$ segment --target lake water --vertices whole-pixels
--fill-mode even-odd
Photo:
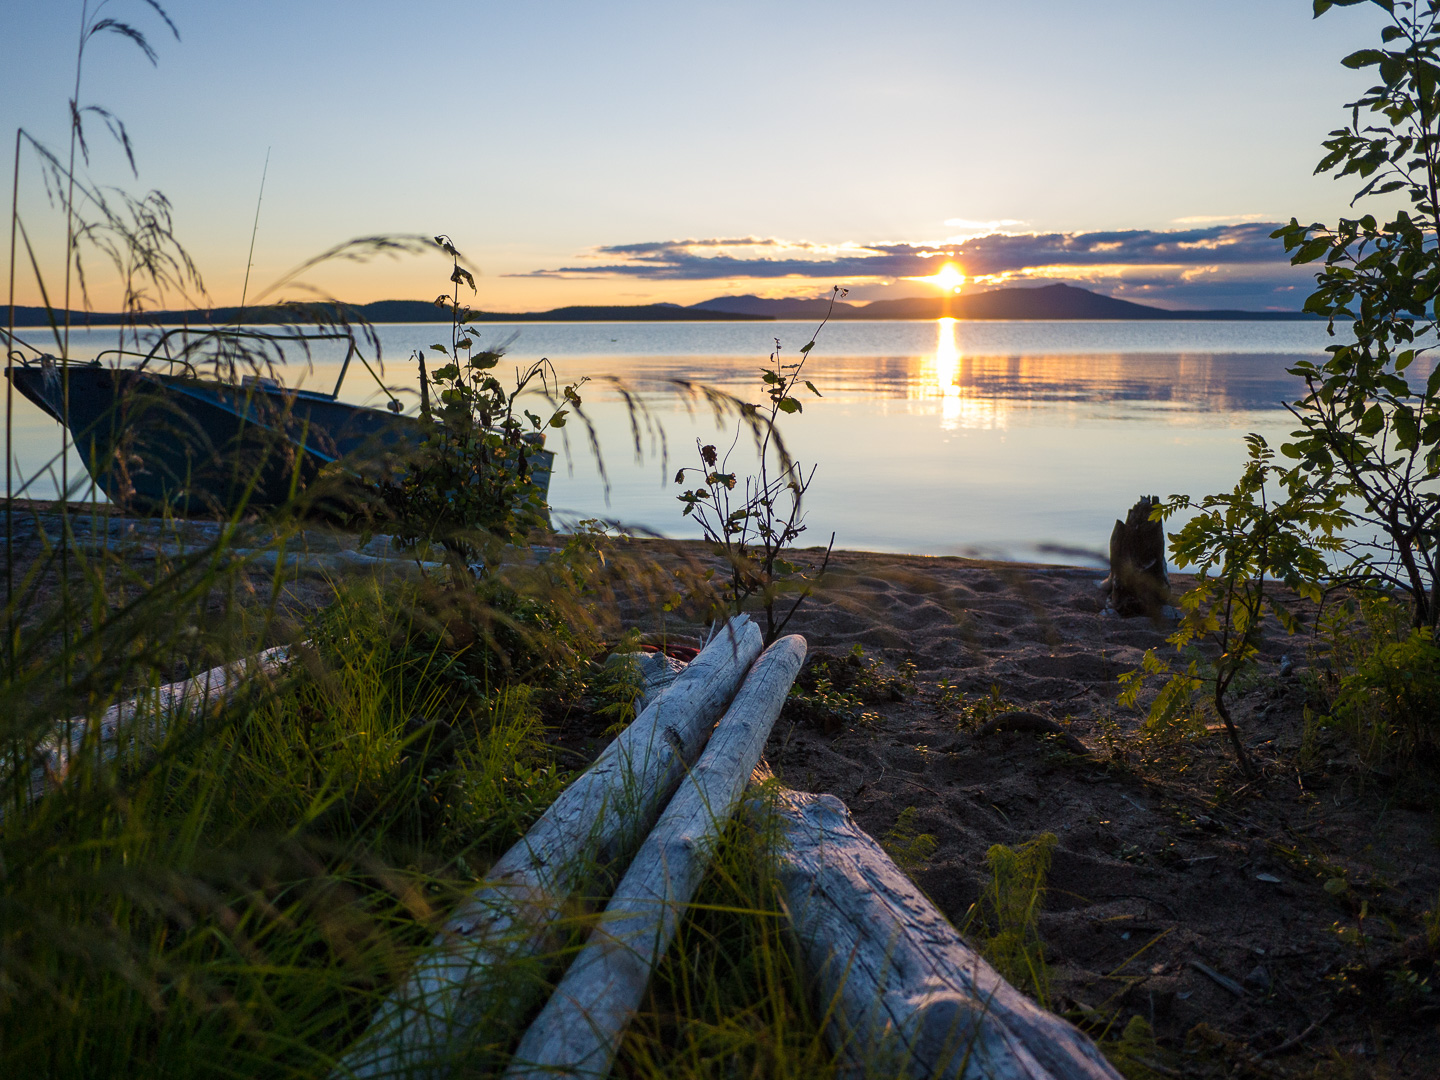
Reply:
[[[1281,403],[1298,395],[1299,383],[1284,371],[1301,357],[1320,358],[1330,340],[1323,323],[1305,322],[840,322],[824,327],[803,371],[824,397],[803,396],[804,413],[786,418],[781,431],[795,457],[818,468],[806,499],[808,531],[800,543],[825,543],[833,530],[837,547],[928,554],[970,554],[1067,562],[1079,558],[1055,549],[1104,551],[1113,522],[1141,495],[1204,494],[1232,487],[1244,457],[1243,434],[1259,431],[1277,447],[1294,425]],[[672,380],[699,381],[759,401],[759,370],[777,337],[792,362],[815,329],[810,323],[564,324],[485,325],[482,342],[509,341],[507,363],[549,357],[563,381],[596,376],[583,395],[599,434],[608,490],[585,438],[550,439],[560,456],[550,495],[559,521],[598,516],[674,537],[698,536],[676,501],[675,471],[696,461],[695,439],[726,445],[734,438],[733,420],[720,430],[706,410],[692,410]],[[26,494],[53,497],[58,427],[17,395],[14,450],[19,475],[39,474]],[[418,377],[410,352],[450,338],[445,325],[380,326],[385,378],[414,412]],[[647,435],[637,460],[627,411],[616,388],[597,377],[612,377],[639,395],[664,436]],[[337,357],[321,356],[309,369],[293,364],[284,377],[292,384],[331,389],[338,373]],[[341,397],[380,405],[385,399],[364,369],[353,364]],[[72,338],[72,355],[85,358],[116,343],[112,330],[84,332]]]

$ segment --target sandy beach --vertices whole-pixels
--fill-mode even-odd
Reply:
[[[1123,1005],[1178,1043],[1204,1023],[1192,1040],[1243,1043],[1247,1054],[1302,1051],[1292,1040],[1307,1032],[1306,1054],[1373,1048],[1372,1015],[1344,1005],[1344,977],[1362,980],[1427,950],[1404,926],[1437,901],[1435,809],[1426,793],[1360,776],[1339,740],[1321,733],[1304,770],[1299,769],[1310,642],[1274,629],[1265,642],[1261,676],[1236,700],[1235,720],[1264,775],[1247,783],[1219,731],[1171,742],[1144,739],[1141,715],[1117,706],[1117,676],[1138,666],[1145,648],[1164,649],[1173,624],[1104,612],[1102,570],[845,552],[834,558],[826,586],[794,619],[815,654],[842,655],[857,645],[892,668],[908,658],[918,667],[917,691],[906,700],[873,705],[878,720],[830,733],[782,718],[767,750],[772,765],[793,788],[834,793],[872,835],[884,836],[907,806],[939,845],[916,880],[953,922],[962,924],[983,880],[985,851],[993,844],[1015,845],[1047,831],[1058,837],[1040,929],[1049,951],[1056,1010],[1074,1013]],[[977,702],[996,694],[1010,705],[1051,718],[1080,740],[1088,753],[1073,753],[1053,738],[1014,732],[980,735],[966,719]],[[1440,1043],[1432,1017],[1388,1037],[1395,1076],[1434,1076]],[[1363,959],[1336,931],[1356,927],[1360,901],[1368,901],[1371,975],[1342,975]],[[1326,892],[1326,881],[1348,881],[1344,896]]]

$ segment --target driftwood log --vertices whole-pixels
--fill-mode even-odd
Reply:
[[[93,723],[82,717],[58,724],[55,732],[39,749],[41,759],[31,774],[28,794],[31,801],[64,782],[81,752],[93,755],[100,764],[114,760],[126,742],[157,743],[174,724],[195,719],[215,709],[255,680],[274,676],[289,661],[289,648],[281,645],[226,665],[214,667],[197,676],[152,688],[127,701],[111,706]]]
[[[972,949],[874,841],[854,823],[843,803],[834,797],[782,791],[775,796],[782,843],[777,854],[779,881],[808,974],[819,992],[821,1013],[828,1016],[827,1036],[838,1056],[852,1067],[899,1076],[985,1080],[1122,1080],[1086,1035],[1018,992]]]
[[[1165,557],[1165,536],[1162,522],[1149,520],[1151,513],[1159,501],[1155,496],[1143,497],[1131,508],[1124,522],[1116,520],[1110,540],[1110,574],[1108,578],[1108,605],[1123,617],[1145,615],[1156,617],[1170,600],[1170,590]]]
[[[589,769],[567,787],[527,834],[492,866],[486,881],[449,921],[403,985],[379,1008],[370,1028],[341,1062],[337,1076],[444,1076],[450,1074],[467,1051],[480,1000],[504,997],[508,1022],[516,1021],[532,1005],[542,984],[532,970],[510,979],[506,969],[547,952],[555,924],[567,899],[592,879],[597,865],[620,858],[639,844],[705,743],[717,718],[725,711],[761,648],[761,631],[743,614],[719,630],[694,662],[612,742]]]
[[[718,837],[738,804],[806,654],[804,638],[790,635],[774,643],[756,662],[695,766],[682,783],[616,889],[600,923],[522,1039],[506,1075],[509,1080],[539,1080],[543,1077],[608,1077],[625,1028],[639,1006],[655,966],[673,939],[683,912],[703,876]]]

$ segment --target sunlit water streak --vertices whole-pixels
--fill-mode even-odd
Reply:
[[[1113,522],[1142,494],[1203,494],[1232,487],[1244,457],[1243,434],[1256,430],[1277,446],[1295,426],[1281,405],[1301,388],[1285,369],[1303,357],[1320,358],[1331,339],[1317,323],[939,322],[843,322],[826,326],[804,370],[824,396],[803,395],[804,413],[786,420],[782,432],[799,460],[820,465],[808,498],[809,542],[824,543],[833,529],[840,547],[933,554],[973,553],[1064,561],[1043,546],[1103,550]],[[638,392],[663,429],[663,438],[645,438],[640,461],[632,453],[629,421],[615,391],[598,381],[585,389],[586,408],[601,434],[609,498],[583,439],[551,439],[562,455],[551,498],[563,518],[606,517],[676,537],[698,535],[675,501],[674,471],[694,458],[696,438],[726,446],[733,438],[733,423],[719,430],[704,411],[688,411],[672,380],[698,380],[755,400],[760,366],[778,337],[791,363],[815,327],[797,323],[701,323],[697,324],[528,324],[483,327],[482,341],[512,340],[508,354],[518,365],[545,355],[554,362],[562,383],[586,374],[615,376]],[[444,326],[380,326],[386,379],[414,407],[418,376],[409,353],[449,338]],[[57,426],[22,400],[16,414],[16,454],[23,476],[38,470],[59,446]],[[285,374],[290,383],[329,390],[338,372],[338,356],[321,356],[309,370],[298,364]],[[378,405],[384,398],[363,370],[352,369],[341,397]],[[114,330],[78,334],[76,357],[115,344]],[[31,492],[53,496],[54,482],[41,477]]]

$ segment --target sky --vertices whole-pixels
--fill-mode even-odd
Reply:
[[[269,293],[295,266],[356,236],[448,234],[478,272],[475,306],[490,311],[542,310],[569,304],[693,303],[721,295],[814,296],[842,284],[856,301],[936,293],[923,278],[954,262],[971,289],[1068,281],[1114,296],[1175,308],[1298,309],[1313,278],[1267,236],[1279,221],[1332,221],[1349,211],[1353,182],[1312,176],[1323,139],[1372,80],[1339,64],[1343,55],[1376,42],[1383,15],[1371,6],[1337,9],[1313,20],[1310,0],[1066,0],[713,3],[443,0],[161,0],[179,40],[146,0],[90,0],[89,19],[113,19],[145,35],[156,62],[113,28],[88,40],[78,101],[101,106],[126,125],[138,176],[96,112],[87,113],[88,182],[167,197],[176,232],[202,274],[205,291],[146,296],[151,307],[299,297],[311,289],[352,301],[431,298],[448,287],[449,265],[438,253],[323,263]],[[0,72],[0,131],[22,131],[65,159],[82,5],[78,0],[0,0],[0,27],[12,48]],[[53,300],[61,291],[65,222],[48,195],[38,156],[27,142],[20,154],[20,215]],[[86,279],[92,308],[115,311],[124,298],[119,277],[91,252]],[[40,302],[34,273],[17,275],[17,302]]]

